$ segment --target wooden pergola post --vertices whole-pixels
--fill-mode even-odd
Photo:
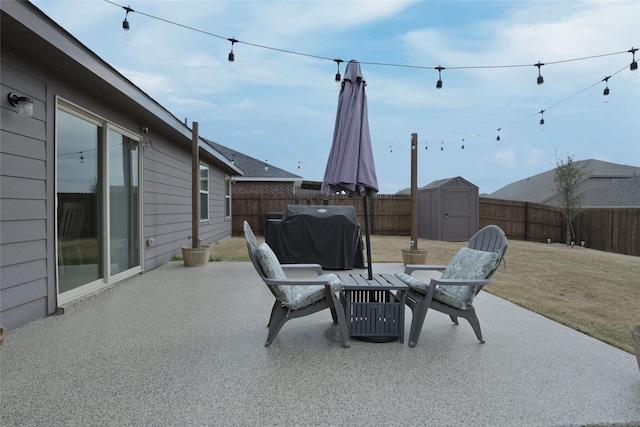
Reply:
[[[418,248],[418,205],[417,182],[417,144],[418,138],[417,133],[412,133],[411,136],[411,217],[410,236],[414,246],[410,249],[417,250]]]
[[[200,177],[199,168],[198,127],[198,122],[193,122],[192,129],[192,248],[198,248],[199,244],[199,234],[198,230],[199,226],[199,183]]]

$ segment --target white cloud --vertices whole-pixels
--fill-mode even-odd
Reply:
[[[253,103],[250,101],[246,99],[241,101],[240,102],[235,104],[233,107],[236,110],[240,110],[240,111],[244,110],[248,110],[253,108]]]
[[[508,150],[504,150],[496,152],[493,157],[493,162],[495,165],[510,168],[516,167],[516,155],[515,150],[512,149]]]
[[[335,83],[336,64],[332,61],[243,44],[234,45],[235,63],[226,61],[231,45],[226,36],[255,44],[326,57],[433,67],[527,63],[528,67],[481,70],[444,70],[442,91],[435,90],[436,70],[363,65],[369,102],[369,115],[380,187],[389,193],[409,186],[408,158],[410,133],[419,133],[421,174],[419,185],[458,174],[478,185],[500,186],[515,180],[524,178],[533,170],[547,170],[554,151],[571,153],[576,159],[597,158],[622,163],[640,160],[639,130],[634,121],[640,108],[640,84],[628,80],[624,71],[610,80],[610,103],[601,104],[604,83],[545,112],[545,132],[539,132],[538,113],[630,63],[630,54],[542,67],[545,85],[537,86],[535,61],[547,62],[624,50],[639,44],[637,26],[640,4],[636,1],[577,2],[529,1],[507,2],[457,2],[452,6],[449,2],[335,1],[155,1],[130,4],[134,9],[218,35],[223,39],[130,13],[131,31],[124,33],[121,28],[124,10],[103,1],[33,1],[46,13],[178,117],[188,117],[199,122],[202,135],[258,158],[277,158],[293,173],[301,160],[305,179],[322,179],[331,140],[340,85]],[[460,138],[468,138],[465,150],[460,152]],[[496,141],[497,127],[502,127],[500,144]],[[424,150],[424,140],[430,141],[428,152]],[[441,141],[445,142],[446,151],[439,151]]]
[[[541,165],[544,158],[545,154],[543,150],[534,148],[528,151],[525,156],[525,165],[528,167],[536,167]]]
[[[171,76],[154,73],[142,72],[130,69],[120,69],[119,72],[148,94],[153,97],[163,94],[173,92],[173,80]]]

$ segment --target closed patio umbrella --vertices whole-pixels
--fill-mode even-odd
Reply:
[[[350,197],[362,197],[364,206],[365,231],[367,254],[368,276],[372,280],[372,271],[368,198],[378,192],[378,187],[372,150],[368,118],[367,101],[365,91],[366,82],[361,71],[360,64],[352,59],[347,65],[339,97],[332,145],[321,189],[327,196],[344,191]]]

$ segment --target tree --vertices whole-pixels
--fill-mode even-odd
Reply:
[[[561,199],[559,206],[560,210],[567,222],[566,241],[567,245],[571,244],[573,232],[572,222],[579,212],[581,208],[581,204],[584,197],[584,193],[580,191],[579,185],[582,181],[585,175],[584,168],[574,162],[573,157],[568,155],[565,161],[556,157],[556,165],[554,179],[556,187]]]

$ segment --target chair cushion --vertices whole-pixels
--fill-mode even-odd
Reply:
[[[286,276],[277,257],[267,243],[263,242],[257,249],[258,260],[267,278],[274,279],[285,279]],[[274,291],[279,299],[284,302],[291,300],[291,286],[274,286]]]
[[[283,305],[295,310],[302,308],[319,301],[323,299],[325,295],[323,285],[279,285],[274,287],[277,296]],[[271,279],[286,279],[286,276],[275,254],[265,241],[258,248],[257,252],[259,261],[267,277]],[[335,274],[327,274],[316,277],[318,278],[328,280],[333,293],[343,289],[343,284]]]
[[[433,299],[462,310],[466,310],[471,305],[459,297],[450,293],[443,291],[440,286],[437,286],[434,291]],[[422,294],[426,294],[430,283],[421,280],[404,273],[395,273],[395,276],[406,284],[412,289]],[[447,286],[452,288],[455,286]]]
[[[295,310],[305,307],[321,300],[325,297],[324,286],[322,285],[295,285],[290,287],[290,299],[285,302],[283,300],[283,305]],[[334,293],[343,289],[343,284],[337,275],[331,273],[318,276],[317,278],[328,280],[332,291]]]
[[[485,252],[463,247],[458,252],[452,259],[442,275],[441,279],[453,279],[470,280],[485,279],[488,275],[496,266],[500,259],[500,253]],[[435,288],[433,299],[456,308],[464,310],[468,308],[472,305],[473,299],[479,290],[480,286],[468,286],[440,285]],[[395,273],[396,277],[405,283],[412,289],[426,295],[429,284],[404,273]]]
[[[471,280],[486,279],[489,274],[497,265],[501,258],[500,254],[496,252],[487,252],[471,249],[467,247],[462,247],[451,260],[442,275],[442,279],[454,279]],[[440,290],[448,294],[456,297],[469,304],[471,304],[476,294],[478,293],[481,286],[466,286],[440,285]]]

